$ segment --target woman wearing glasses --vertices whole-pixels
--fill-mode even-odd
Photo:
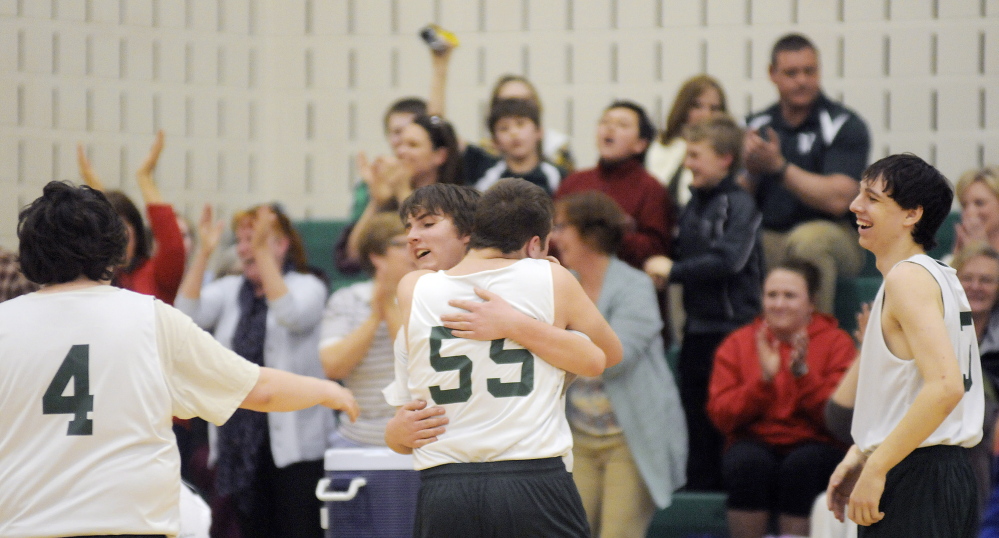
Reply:
[[[401,315],[396,300],[396,289],[402,277],[416,267],[409,250],[405,230],[397,214],[385,212],[374,216],[360,230],[359,250],[365,271],[373,278],[338,290],[329,299],[322,324],[319,354],[324,370],[329,379],[339,380],[357,396],[362,411],[356,423],[341,422],[331,437],[330,447],[343,448],[369,446],[385,446],[385,426],[397,411],[386,402],[381,390],[394,380],[393,339],[401,324]]]

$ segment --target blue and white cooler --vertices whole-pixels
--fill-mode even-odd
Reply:
[[[325,454],[325,465],[326,477],[320,480],[317,486],[316,495],[324,504],[322,519],[327,538],[375,538],[412,536],[418,490],[420,485],[419,473],[413,470],[412,456],[395,453],[387,448],[373,447],[369,448],[336,448],[327,450]]]

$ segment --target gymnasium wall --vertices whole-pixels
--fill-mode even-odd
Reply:
[[[81,141],[104,182],[138,197],[133,175],[159,128],[166,130],[167,144],[156,175],[166,198],[192,219],[206,200],[219,205],[223,214],[257,202],[281,200],[294,218],[342,218],[348,213],[355,152],[385,153],[380,117],[388,103],[401,96],[428,94],[430,55],[416,33],[430,21],[457,32],[462,43],[453,56],[448,89],[448,113],[463,137],[474,140],[486,134],[481,120],[493,80],[505,73],[525,74],[540,87],[545,125],[571,134],[578,164],[585,167],[595,163],[594,130],[600,111],[614,98],[630,98],[644,105],[661,122],[681,81],[703,71],[721,79],[735,115],[768,106],[776,97],[767,76],[768,52],[775,38],[791,30],[808,34],[820,48],[825,91],[861,113],[873,133],[872,158],[907,150],[928,159],[954,180],[964,169],[999,160],[999,0],[0,0],[0,245],[14,247],[17,208],[38,196],[42,185],[53,179],[78,180],[74,145]]]

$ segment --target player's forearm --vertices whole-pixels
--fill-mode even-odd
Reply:
[[[530,317],[526,316],[513,326],[509,339],[514,340],[553,366],[575,374],[592,377],[601,374],[607,365],[607,357],[603,350],[589,339]]]
[[[960,401],[964,393],[961,380],[957,378],[951,379],[945,377],[926,381],[903,418],[882,443],[869,457],[865,468],[882,473],[886,473],[906,457],[934,432]]]
[[[283,412],[299,410],[318,405],[325,405],[335,401],[338,386],[333,382],[296,374],[271,368],[260,367],[260,376],[256,384],[239,407],[262,412]]]
[[[406,435],[408,430],[405,426],[403,415],[405,411],[400,407],[395,416],[387,423],[384,438],[388,447],[395,452],[402,454],[411,454],[413,451],[413,447],[406,444]]]

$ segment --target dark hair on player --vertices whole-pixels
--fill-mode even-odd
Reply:
[[[536,235],[544,242],[551,230],[554,210],[551,197],[541,187],[520,178],[503,178],[485,192],[476,209],[473,229],[469,243],[469,249],[496,248],[505,254],[519,250]]]
[[[471,187],[460,185],[440,183],[435,183],[418,188],[408,197],[403,202],[399,211],[400,218],[404,222],[411,217],[418,218],[425,214],[445,216],[450,218],[461,237],[468,237],[472,234],[475,211],[481,195],[478,191]]]
[[[115,190],[103,192],[107,200],[126,223],[131,226],[134,233],[134,249],[132,259],[124,261],[129,265],[123,268],[124,272],[130,272],[144,263],[150,258],[151,253],[150,242],[147,236],[141,213],[137,207],[125,193]]]
[[[935,168],[920,158],[910,153],[889,155],[870,165],[862,175],[863,181],[872,182],[880,179],[884,183],[883,191],[903,209],[914,209],[922,206],[923,214],[912,230],[913,240],[927,251],[935,247],[937,243],[935,236],[937,231],[946,218],[952,206],[954,193],[947,179]]]
[[[82,276],[95,281],[106,281],[112,278],[113,268],[123,262],[127,241],[127,232],[122,219],[101,192],[86,186],[77,187],[67,182],[52,181],[46,185],[41,196],[20,211],[18,224],[19,256],[22,271],[29,280],[41,285],[70,282]]]

